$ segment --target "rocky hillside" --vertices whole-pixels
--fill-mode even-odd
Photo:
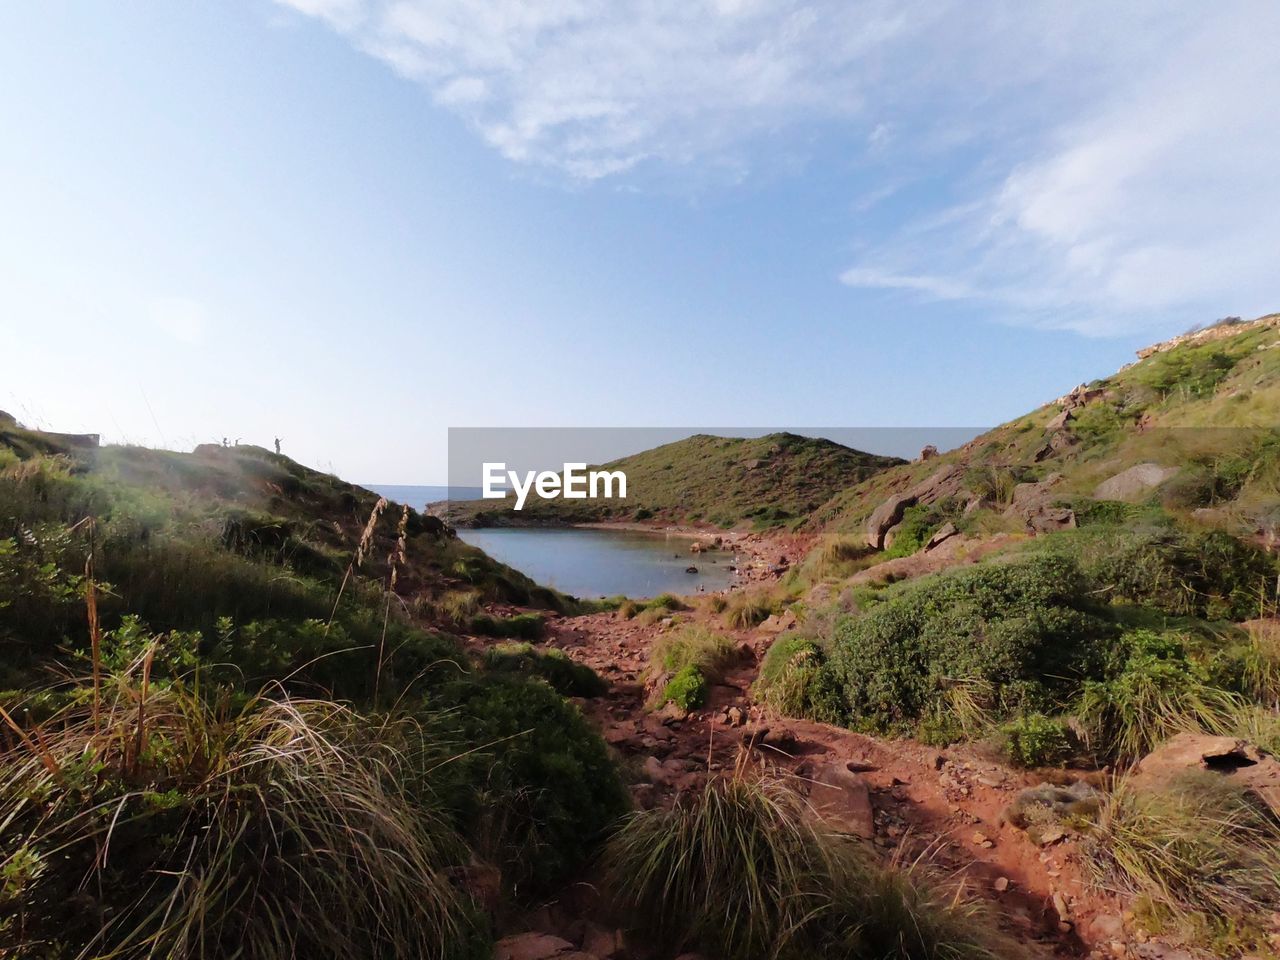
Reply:
[[[533,496],[519,514],[510,509],[495,509],[496,500],[450,503],[447,517],[457,524],[481,526],[520,523],[567,523],[612,520],[650,520],[680,523],[703,523],[728,528],[740,525],[763,529],[800,522],[839,491],[902,462],[898,459],[865,453],[825,439],[779,433],[757,438],[738,438],[698,435],[611,462],[602,469],[625,471],[629,491],[626,500],[597,499],[537,501]]]
[[[1227,321],[1139,351],[1139,360],[1107,378],[1080,385],[1065,396],[977,438],[957,450],[883,471],[841,492],[813,514],[807,527],[814,531],[860,534],[873,549],[892,546],[897,529],[911,510],[936,506],[934,533],[944,525],[1044,532],[1076,526],[1082,512],[1096,512],[1101,504],[1151,504],[1191,522],[1227,528],[1237,534],[1274,545],[1280,517],[1280,314],[1247,322]]]

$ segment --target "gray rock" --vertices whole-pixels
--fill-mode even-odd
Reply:
[[[1177,473],[1178,467],[1164,467],[1153,462],[1145,462],[1133,466],[1115,475],[1098,485],[1094,492],[1094,498],[1106,500],[1133,501],[1144,498],[1147,493]]]

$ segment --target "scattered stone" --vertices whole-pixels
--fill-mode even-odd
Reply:
[[[1125,933],[1125,924],[1122,917],[1114,914],[1100,914],[1093,918],[1089,926],[1090,935],[1097,941],[1110,941],[1123,940]]]
[[[1067,922],[1070,918],[1068,907],[1064,895],[1059,891],[1055,891],[1052,896],[1053,905],[1060,921]]]
[[[740,707],[732,706],[726,710],[725,715],[726,722],[731,726],[740,727],[746,723],[747,715]]]
[[[1001,876],[994,881],[993,886],[994,890],[999,893],[1007,892],[1011,883],[1007,877]]]

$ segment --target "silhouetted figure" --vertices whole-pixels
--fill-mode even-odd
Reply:
[[[274,440],[274,445],[276,454],[279,455],[281,454],[281,439],[277,437]]]
[[[222,446],[226,449],[229,445],[228,438],[224,436],[222,439]]]

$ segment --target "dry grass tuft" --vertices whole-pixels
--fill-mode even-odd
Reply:
[[[126,675],[106,677],[99,717],[77,704],[28,732],[5,754],[0,782],[0,871],[1,955],[127,958],[249,956],[262,959],[443,957],[469,938],[469,906],[445,875],[461,849],[447,824],[400,793],[401,757],[388,743],[386,729],[371,731],[366,721],[340,705],[323,701],[257,698],[239,710],[216,710],[180,687],[148,687],[144,679]]]

